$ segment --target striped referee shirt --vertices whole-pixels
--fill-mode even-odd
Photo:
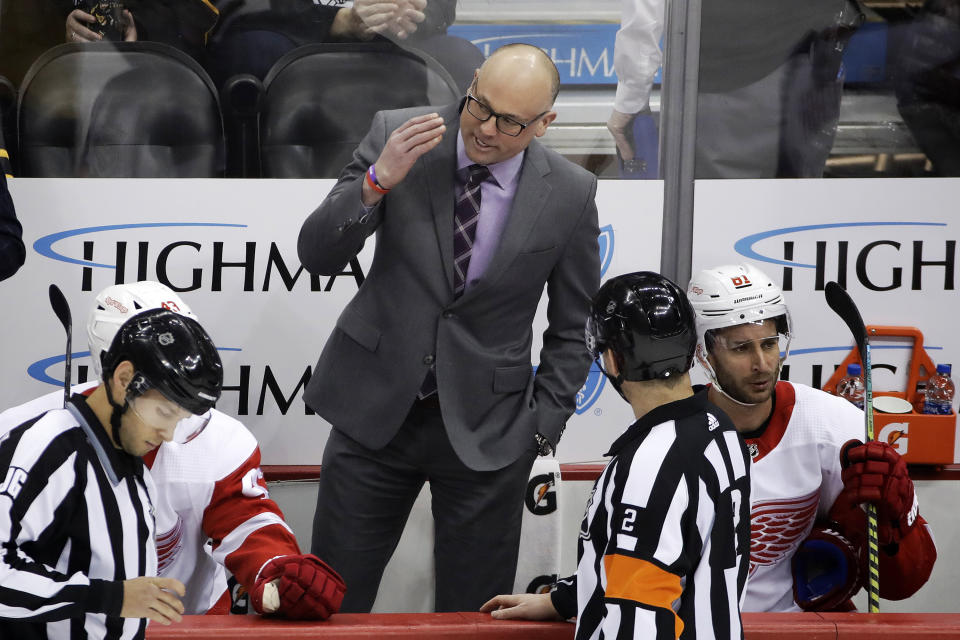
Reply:
[[[623,638],[743,638],[739,609],[749,566],[750,504],[749,455],[728,417],[708,401],[705,390],[685,399],[660,406],[639,419],[613,444],[607,455],[613,456],[593,488],[580,533],[577,575],[559,582],[552,596],[553,604],[564,617],[577,616],[576,640]]]
[[[93,639],[125,640],[145,637],[146,619],[120,618],[123,598],[123,580],[156,573],[157,566],[152,501],[153,484],[140,459],[115,448],[83,396],[73,395],[67,408],[51,411],[18,426],[0,439],[0,639]]]

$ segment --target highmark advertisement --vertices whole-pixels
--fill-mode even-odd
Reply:
[[[238,180],[18,179],[10,181],[28,251],[26,264],[17,275],[2,284],[10,307],[0,322],[5,339],[4,385],[0,394],[0,408],[6,408],[63,387],[65,335],[47,300],[47,286],[53,282],[63,290],[73,311],[72,381],[81,382],[93,376],[86,340],[86,318],[96,293],[110,284],[155,279],[177,290],[214,338],[225,366],[224,392],[218,408],[241,419],[260,441],[264,464],[319,464],[330,425],[308,410],[300,397],[318,356],[341,310],[362,284],[371,263],[376,237],[370,238],[360,255],[336,276],[310,276],[297,259],[296,242],[301,224],[334,184],[332,180],[242,181]],[[605,278],[627,271],[659,268],[662,183],[602,181],[597,194],[601,232],[597,243]],[[558,454],[562,461],[597,460],[631,418],[628,407],[594,367],[577,397],[577,412],[570,421]],[[535,322],[531,366],[537,366],[546,316],[543,302]]]

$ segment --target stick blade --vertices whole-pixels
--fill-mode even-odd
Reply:
[[[866,349],[868,338],[864,322],[857,307],[846,290],[835,281],[831,281],[826,284],[824,291],[827,304],[847,325],[857,344],[861,362],[866,363]]]
[[[51,284],[49,288],[49,299],[53,310],[69,335],[72,333],[72,319],[69,305],[63,293],[57,285]]]

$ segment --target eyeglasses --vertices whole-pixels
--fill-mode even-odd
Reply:
[[[496,113],[488,106],[479,100],[468,91],[466,97],[466,109],[471,115],[482,122],[487,122],[491,117],[495,117],[496,127],[501,133],[513,137],[519,136],[524,130],[527,127],[535,122],[541,117],[549,112],[549,110],[542,112],[524,124],[510,116]]]

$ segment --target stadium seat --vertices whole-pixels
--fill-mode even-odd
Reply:
[[[363,43],[313,44],[300,47],[283,56],[263,79],[265,92],[260,122],[261,162],[263,176],[273,178],[335,178],[350,159],[353,151],[366,133],[376,111],[423,105],[441,105],[455,102],[462,96],[452,78],[434,59],[424,53],[385,42]]]
[[[224,175],[224,133],[217,92],[208,75],[196,61],[170,46],[150,42],[61,44],[40,56],[29,69],[21,86],[18,107],[18,131],[21,175],[37,177],[215,177]]]

